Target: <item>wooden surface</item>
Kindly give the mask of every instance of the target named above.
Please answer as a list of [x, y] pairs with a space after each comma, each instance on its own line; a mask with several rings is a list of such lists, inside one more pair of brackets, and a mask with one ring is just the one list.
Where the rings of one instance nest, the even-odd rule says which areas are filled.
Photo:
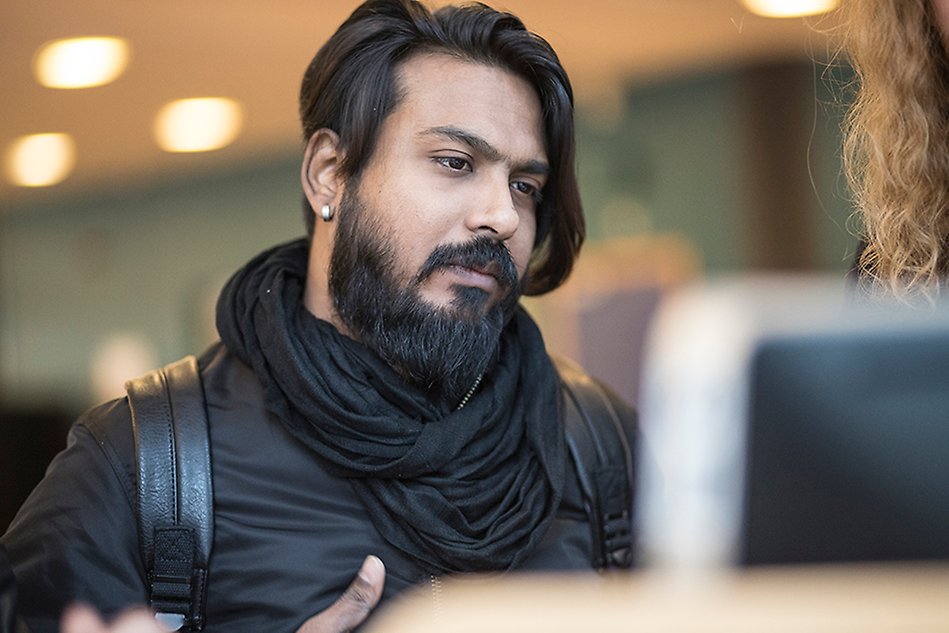
[[429, 587], [390, 603], [373, 618], [368, 633], [395, 633], [427, 631], [446, 633], [576, 633], [651, 632], [674, 633], [759, 633], [824, 632], [845, 633], [949, 632], [949, 564], [901, 566], [894, 565], [770, 568], [700, 575], [640, 573], [620, 578], [589, 576], [521, 576], [445, 581], [438, 596]]

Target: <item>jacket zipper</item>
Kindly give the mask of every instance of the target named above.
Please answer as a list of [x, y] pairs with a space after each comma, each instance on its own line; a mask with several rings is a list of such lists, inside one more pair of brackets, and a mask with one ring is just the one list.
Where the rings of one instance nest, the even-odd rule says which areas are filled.
[[473, 395], [479, 386], [483, 378], [483, 373], [476, 378], [474, 383], [468, 391], [464, 396], [456, 408], [456, 412], [457, 411], [461, 410], [467, 403]]
[[433, 618], [436, 625], [440, 625], [442, 617], [442, 611], [443, 591], [442, 580], [439, 576], [432, 574], [429, 578], [432, 595], [433, 611]]
[[[435, 623], [440, 625], [442, 610], [442, 600], [443, 590], [441, 577], [434, 574], [429, 574], [429, 582], [432, 594], [433, 612]], [[479, 374], [474, 383], [458, 404], [456, 411], [461, 410], [467, 403], [473, 395], [479, 386], [483, 378], [483, 374]]]

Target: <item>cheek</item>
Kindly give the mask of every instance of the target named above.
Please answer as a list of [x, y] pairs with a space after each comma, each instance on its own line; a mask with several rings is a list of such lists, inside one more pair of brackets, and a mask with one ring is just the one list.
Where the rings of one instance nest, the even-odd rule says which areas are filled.
[[520, 276], [523, 277], [530, 259], [533, 250], [536, 231], [536, 227], [533, 214], [528, 217], [522, 217], [520, 225], [516, 233], [508, 242], [508, 247], [514, 259], [514, 262]]
[[[397, 257], [400, 275], [406, 279], [413, 279], [421, 270], [434, 250], [438, 247], [450, 242], [446, 237], [447, 232], [443, 230], [436, 230], [433, 222], [421, 220], [416, 225], [417, 230], [406, 230], [404, 226], [401, 230], [393, 231], [393, 235], [397, 240]], [[440, 229], [444, 227], [436, 227]]]

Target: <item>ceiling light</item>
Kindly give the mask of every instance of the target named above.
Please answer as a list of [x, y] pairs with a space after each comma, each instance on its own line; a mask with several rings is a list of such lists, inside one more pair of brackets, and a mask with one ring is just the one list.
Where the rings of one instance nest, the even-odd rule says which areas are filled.
[[744, 5], [751, 11], [758, 15], [775, 18], [798, 17], [818, 14], [830, 11], [837, 7], [839, 0], [742, 0]]
[[129, 56], [129, 48], [126, 40], [114, 37], [83, 37], [51, 41], [39, 49], [34, 59], [34, 73], [40, 84], [52, 88], [82, 88], [103, 85], [115, 80], [127, 67]]
[[174, 101], [165, 105], [156, 116], [154, 128], [155, 138], [161, 148], [170, 152], [195, 152], [215, 150], [230, 144], [237, 136], [242, 126], [243, 112], [239, 102], [225, 98], [193, 98]]
[[67, 177], [75, 165], [75, 144], [69, 135], [61, 133], [46, 133], [20, 137], [11, 144], [6, 153], [5, 170], [8, 180], [15, 185], [34, 187], [50, 186], [59, 183]]

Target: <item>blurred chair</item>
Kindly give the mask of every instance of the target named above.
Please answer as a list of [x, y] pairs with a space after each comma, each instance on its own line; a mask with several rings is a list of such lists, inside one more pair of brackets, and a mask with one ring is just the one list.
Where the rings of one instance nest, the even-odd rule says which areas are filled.
[[68, 429], [75, 416], [61, 407], [36, 405], [32, 408], [14, 408], [0, 407], [0, 535], [4, 532], [22, 503], [42, 478], [47, 466], [55, 454], [65, 448]]
[[588, 243], [584, 248], [571, 277], [560, 289], [542, 297], [525, 299], [524, 304], [540, 325], [549, 351], [572, 358], [582, 365], [588, 373], [601, 379], [629, 402], [637, 402], [642, 352], [648, 326], [661, 297], [670, 290], [694, 279], [699, 275], [700, 265], [696, 249], [686, 238], [670, 234], [619, 237]]

